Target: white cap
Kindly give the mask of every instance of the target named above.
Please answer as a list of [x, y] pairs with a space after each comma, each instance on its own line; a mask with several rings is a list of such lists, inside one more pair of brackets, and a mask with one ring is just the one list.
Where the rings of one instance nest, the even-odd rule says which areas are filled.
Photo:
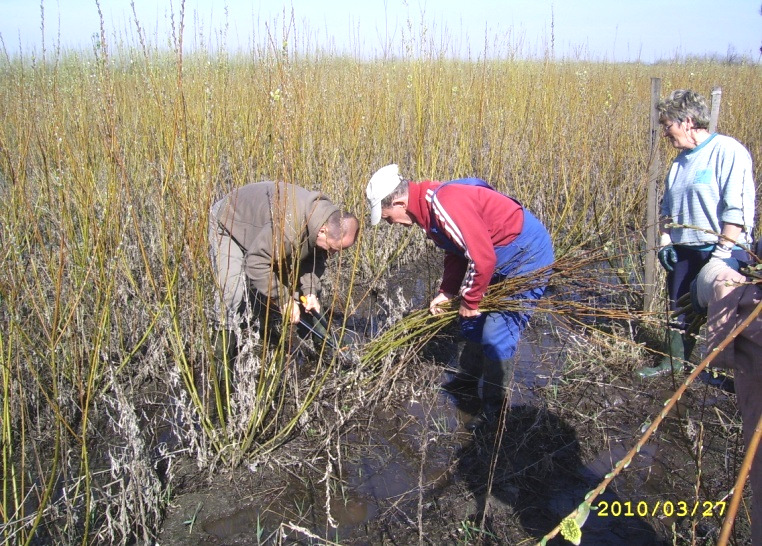
[[399, 174], [398, 164], [391, 164], [377, 170], [373, 175], [367, 185], [366, 190], [366, 194], [371, 210], [371, 225], [375, 225], [379, 223], [381, 219], [381, 202], [395, 190], [402, 180]]

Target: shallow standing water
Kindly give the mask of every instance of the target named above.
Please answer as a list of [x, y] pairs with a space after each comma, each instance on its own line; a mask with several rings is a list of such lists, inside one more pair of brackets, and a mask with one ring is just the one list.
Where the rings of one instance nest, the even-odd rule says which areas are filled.
[[[547, 395], [568, 388], [562, 382], [562, 342], [541, 325], [527, 330], [517, 358], [513, 403], [501, 432], [468, 433], [462, 426], [476, 409], [438, 388], [449, 376], [440, 365], [421, 372], [419, 385], [406, 385], [392, 406], [376, 409], [342, 438], [341, 457], [332, 463], [336, 479], [328, 489], [319, 468], [295, 465], [291, 475], [270, 473], [270, 468], [246, 469], [215, 478], [189, 495], [178, 494], [171, 505], [159, 542], [164, 545], [290, 543], [310, 544], [447, 543], [470, 543], [481, 528], [487, 544], [533, 543], [571, 512], [625, 454], [639, 431], [637, 411], [645, 411], [643, 394], [631, 385], [597, 387], [580, 396], [578, 412], [609, 414], [612, 422], [595, 425], [608, 427], [602, 449], [591, 452], [583, 433], [549, 408]], [[689, 454], [674, 450], [671, 441], [649, 443], [639, 454], [624, 476], [597, 500], [607, 506], [646, 503], [650, 506], [670, 495], [671, 472], [682, 472], [689, 483], [694, 466]], [[584, 528], [583, 544], [666, 544], [665, 531], [677, 522], [677, 518], [603, 517], [593, 513]], [[668, 389], [653, 396], [654, 401], [669, 395]], [[187, 523], [195, 512], [193, 526]]]
[[[210, 479], [193, 473], [172, 500], [158, 543], [164, 545], [311, 544], [471, 544], [480, 539], [486, 544], [533, 544], [573, 511], [635, 443], [647, 419], [657, 414], [675, 386], [668, 377], [642, 383], [632, 378], [631, 371], [594, 353], [587, 338], [559, 330], [542, 317], [525, 331], [517, 354], [511, 407], [501, 429], [470, 433], [463, 426], [477, 409], [471, 398], [454, 396], [441, 390], [454, 364], [454, 345], [413, 365], [403, 381], [391, 386], [393, 403], [371, 408], [349, 425], [329, 457], [308, 461], [295, 446], [286, 445], [277, 465], [264, 464], [252, 469], [243, 468]], [[722, 521], [718, 518], [680, 518], [654, 512], [653, 517], [613, 514], [612, 506], [654, 507], [665, 501], [689, 500], [698, 486], [701, 497], [719, 500], [735, 479], [726, 455], [735, 432], [727, 423], [706, 422], [702, 480], [696, 480], [695, 431], [712, 411], [732, 418], [734, 407], [728, 394], [702, 386], [688, 393], [672, 416], [594, 505], [608, 508], [608, 515], [593, 511], [583, 529], [583, 545], [635, 545], [711, 543]], [[413, 279], [405, 294], [416, 308], [425, 304], [430, 288], [418, 275], [402, 276]], [[569, 346], [590, 357], [569, 367]], [[332, 478], [325, 480], [330, 462]], [[566, 543], [559, 536], [550, 543]]]

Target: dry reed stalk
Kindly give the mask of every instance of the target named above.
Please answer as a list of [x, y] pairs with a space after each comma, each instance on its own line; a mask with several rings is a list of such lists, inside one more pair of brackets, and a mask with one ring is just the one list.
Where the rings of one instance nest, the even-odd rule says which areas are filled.
[[[745, 483], [750, 472], [753, 460], [757, 453], [762, 435], [762, 414], [755, 426], [753, 435], [745, 455], [733, 488], [733, 493], [723, 525], [717, 542], [718, 546], [725, 546], [728, 542], [733, 525], [741, 500]], [[761, 502], [756, 497], [753, 502]]]

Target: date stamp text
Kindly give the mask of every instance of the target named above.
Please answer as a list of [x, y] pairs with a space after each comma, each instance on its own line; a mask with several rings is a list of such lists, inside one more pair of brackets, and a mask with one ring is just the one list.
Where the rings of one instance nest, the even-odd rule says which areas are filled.
[[599, 517], [697, 517], [706, 518], [716, 516], [724, 516], [726, 505], [725, 501], [641, 501], [599, 501], [592, 507]]

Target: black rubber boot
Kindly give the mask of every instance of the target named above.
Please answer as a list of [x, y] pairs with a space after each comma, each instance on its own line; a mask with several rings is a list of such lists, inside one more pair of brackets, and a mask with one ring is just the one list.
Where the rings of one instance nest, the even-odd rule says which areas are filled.
[[481, 429], [494, 427], [498, 424], [503, 408], [510, 408], [511, 400], [511, 385], [513, 381], [514, 369], [514, 358], [496, 361], [490, 359], [485, 356], [483, 360], [483, 370], [482, 404], [480, 412], [464, 425], [467, 430], [475, 431]]
[[481, 344], [468, 341], [459, 344], [457, 360], [458, 370], [450, 381], [442, 385], [442, 389], [454, 395], [460, 394], [478, 396], [478, 383], [482, 375], [483, 361]]
[[467, 430], [472, 431], [491, 429], [497, 427], [500, 417], [502, 409], [502, 403], [490, 402], [491, 403], [484, 402], [480, 411], [464, 425]]
[[442, 389], [447, 392], [454, 395], [467, 395], [478, 396], [478, 378], [465, 373], [460, 372], [455, 374], [451, 380], [442, 385]]

